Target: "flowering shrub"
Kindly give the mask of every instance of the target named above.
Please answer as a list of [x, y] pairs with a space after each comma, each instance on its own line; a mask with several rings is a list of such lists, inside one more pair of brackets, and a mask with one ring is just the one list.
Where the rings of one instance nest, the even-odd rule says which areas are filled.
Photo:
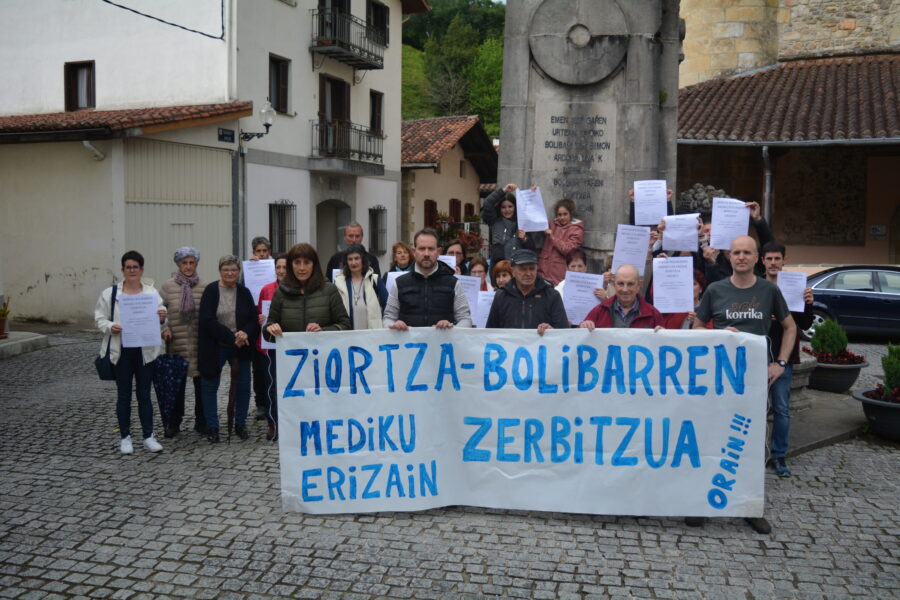
[[882, 364], [885, 375], [885, 384], [878, 383], [875, 390], [864, 392], [866, 396], [872, 399], [888, 402], [900, 403], [900, 346], [895, 346], [888, 343], [888, 354], [882, 358]]
[[900, 387], [895, 387], [892, 389], [885, 387], [882, 383], [878, 383], [875, 390], [869, 390], [863, 394], [868, 398], [884, 402], [900, 403]]
[[856, 354], [849, 350], [845, 349], [837, 354], [833, 354], [822, 351], [817, 352], [808, 347], [802, 347], [803, 352], [814, 356], [819, 363], [827, 364], [848, 365], [865, 363], [865, 356]]

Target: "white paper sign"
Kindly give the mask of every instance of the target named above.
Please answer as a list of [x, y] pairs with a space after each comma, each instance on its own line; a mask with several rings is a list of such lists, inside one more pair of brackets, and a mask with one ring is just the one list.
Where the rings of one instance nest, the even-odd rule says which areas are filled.
[[407, 272], [396, 271], [392, 271], [387, 273], [386, 279], [386, 283], [385, 283], [388, 294], [390, 294], [393, 288], [395, 287], [397, 278], [401, 276], [406, 274]]
[[[273, 350], [276, 348], [276, 344], [266, 340], [262, 332], [260, 332], [260, 345], [262, 349], [267, 350]], [[269, 313], [271, 304], [271, 300], [263, 300], [261, 304], [262, 311], [261, 314], [267, 317]], [[266, 322], [264, 320], [264, 325]]]
[[477, 302], [473, 311], [473, 323], [475, 327], [484, 329], [489, 316], [495, 293], [495, 291], [479, 291]]
[[600, 301], [594, 294], [594, 289], [603, 288], [603, 276], [589, 273], [567, 271], [565, 275], [565, 285], [563, 289], [563, 301], [569, 321], [574, 325], [580, 324], [588, 314]]
[[243, 266], [244, 284], [250, 291], [253, 296], [254, 304], [258, 306], [259, 300], [259, 293], [264, 286], [275, 281], [276, 281], [275, 264], [274, 259], [263, 259], [255, 261], [249, 260], [243, 261]]
[[634, 182], [634, 212], [636, 225], [657, 225], [667, 215], [667, 186], [665, 180], [643, 180]]
[[438, 260], [449, 266], [455, 273], [457, 266], [457, 260], [455, 256], [451, 255], [439, 255]]
[[749, 218], [750, 212], [743, 201], [727, 198], [713, 198], [713, 205], [710, 236], [710, 245], [714, 248], [722, 250], [730, 250], [733, 239], [747, 234], [749, 230]]
[[673, 257], [669, 258], [653, 258], [653, 305], [662, 313], [677, 313], [694, 311], [693, 292], [693, 259], [689, 257]]
[[518, 228], [527, 232], [546, 231], [549, 227], [549, 223], [547, 217], [546, 208], [543, 201], [540, 188], [533, 190], [529, 189], [516, 189], [516, 211]]
[[157, 295], [142, 293], [138, 294], [118, 294], [120, 324], [122, 328], [121, 335], [122, 347], [129, 348], [149, 346], [158, 346], [162, 344], [159, 316], [157, 312], [159, 309]]
[[332, 283], [336, 280], [337, 276], [341, 273], [342, 269], [338, 268], [339, 269], [332, 269], [331, 277], [331, 281]]
[[689, 213], [691, 214], [673, 215], [665, 216], [665, 228], [662, 233], [662, 250], [669, 252], [685, 251], [694, 252], [698, 252], [699, 248], [699, 244], [698, 221], [699, 213]]
[[764, 502], [764, 450], [767, 377], [766, 345], [763, 336], [714, 330], [662, 331], [635, 329], [557, 329], [540, 336], [533, 330], [422, 327], [407, 331], [377, 330], [285, 334], [277, 343], [280, 478], [283, 510], [322, 514], [425, 510], [450, 505], [597, 514], [661, 516], [762, 516]]
[[476, 277], [461, 275], [456, 275], [456, 277], [460, 283], [466, 295], [470, 309], [470, 313], [477, 304], [478, 296], [479, 290], [480, 292], [481, 281], [480, 277]]
[[611, 271], [614, 275], [620, 265], [630, 264], [637, 268], [639, 275], [643, 278], [649, 248], [650, 228], [645, 226], [635, 226], [618, 224]]
[[787, 303], [789, 310], [793, 312], [804, 312], [805, 309], [804, 292], [807, 285], [807, 277], [805, 273], [799, 272], [779, 271], [777, 275], [777, 285], [781, 291]]

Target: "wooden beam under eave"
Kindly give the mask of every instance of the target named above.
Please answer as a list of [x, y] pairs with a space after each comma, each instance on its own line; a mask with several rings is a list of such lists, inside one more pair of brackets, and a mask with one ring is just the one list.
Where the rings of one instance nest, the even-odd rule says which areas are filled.
[[253, 112], [252, 108], [244, 111], [195, 119], [188, 119], [159, 124], [140, 127], [142, 134], [149, 134], [207, 125], [224, 121], [229, 121], [252, 116]]

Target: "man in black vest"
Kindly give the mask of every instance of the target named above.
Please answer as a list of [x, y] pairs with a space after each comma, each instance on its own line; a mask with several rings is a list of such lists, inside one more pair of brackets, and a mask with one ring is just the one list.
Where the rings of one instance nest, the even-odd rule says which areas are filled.
[[433, 229], [425, 228], [416, 233], [414, 237], [415, 265], [414, 270], [399, 277], [389, 295], [383, 317], [384, 327], [404, 331], [411, 327], [433, 326], [440, 329], [448, 329], [454, 326], [471, 327], [472, 323], [466, 295], [453, 270], [439, 260], [438, 237]]

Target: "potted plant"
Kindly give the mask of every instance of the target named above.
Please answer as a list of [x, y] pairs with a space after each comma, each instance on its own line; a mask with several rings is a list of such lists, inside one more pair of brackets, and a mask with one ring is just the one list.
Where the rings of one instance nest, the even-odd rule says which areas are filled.
[[8, 337], [6, 329], [7, 320], [10, 312], [10, 307], [9, 309], [10, 301], [7, 297], [3, 303], [4, 304], [0, 304], [0, 339], [4, 339]]
[[880, 437], [891, 441], [900, 442], [900, 346], [888, 345], [888, 354], [881, 359], [884, 372], [884, 384], [880, 383], [872, 390], [853, 393], [853, 397], [862, 403], [865, 415], [873, 432]]
[[809, 388], [836, 393], [846, 393], [857, 379], [862, 368], [869, 366], [863, 356], [855, 354], [847, 349], [848, 339], [842, 327], [834, 320], [828, 319], [817, 327], [811, 341], [811, 348], [803, 347], [804, 352], [813, 355], [817, 361], [816, 367], [810, 375], [809, 382]]

